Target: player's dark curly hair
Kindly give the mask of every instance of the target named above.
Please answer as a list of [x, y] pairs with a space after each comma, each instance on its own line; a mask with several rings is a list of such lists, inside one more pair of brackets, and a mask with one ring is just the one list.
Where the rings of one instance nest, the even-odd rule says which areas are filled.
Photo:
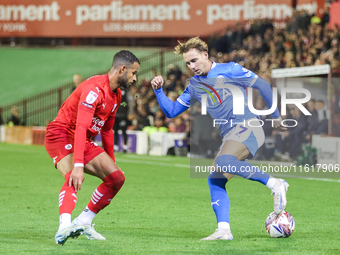
[[139, 64], [140, 64], [140, 62], [138, 58], [131, 52], [127, 50], [122, 50], [120, 51], [114, 55], [112, 65], [112, 67], [117, 68], [118, 68], [123, 65], [126, 65], [128, 68], [136, 62]]

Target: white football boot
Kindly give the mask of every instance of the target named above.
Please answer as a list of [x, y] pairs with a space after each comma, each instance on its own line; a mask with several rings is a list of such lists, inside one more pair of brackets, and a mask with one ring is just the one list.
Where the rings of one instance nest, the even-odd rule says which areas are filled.
[[55, 238], [56, 244], [64, 245], [68, 238], [73, 237], [71, 238], [76, 238], [80, 235], [81, 235], [85, 228], [83, 225], [79, 225], [75, 226], [71, 225], [71, 226], [65, 228], [57, 231]]
[[281, 179], [277, 179], [276, 182], [275, 186], [273, 187], [272, 192], [274, 203], [274, 211], [278, 216], [285, 208], [287, 203], [286, 194], [288, 190], [289, 185], [286, 180]]
[[205, 238], [201, 239], [201, 241], [212, 240], [233, 240], [233, 237], [231, 233], [230, 229], [216, 229], [214, 233], [211, 235]]
[[82, 226], [84, 230], [83, 230], [82, 234], [83, 234], [88, 238], [86, 239], [93, 240], [105, 240], [107, 239], [96, 231], [95, 230], [93, 226], [96, 224], [88, 225], [82, 225], [78, 223], [78, 218], [76, 218], [72, 221], [72, 225], [75, 226]]

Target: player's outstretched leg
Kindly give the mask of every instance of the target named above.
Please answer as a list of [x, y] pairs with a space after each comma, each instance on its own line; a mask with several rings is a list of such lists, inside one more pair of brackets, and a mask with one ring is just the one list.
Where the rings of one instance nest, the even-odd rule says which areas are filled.
[[274, 210], [276, 214], [279, 214], [285, 209], [287, 201], [286, 198], [286, 193], [288, 189], [288, 183], [283, 180], [277, 179], [264, 172], [257, 167], [247, 162], [243, 161], [239, 161], [235, 156], [231, 155], [221, 155], [216, 160], [216, 168], [226, 173], [237, 175], [250, 180], [257, 181], [265, 185], [271, 189], [273, 195], [274, 201]]
[[71, 221], [71, 214], [75, 207], [77, 201], [77, 197], [74, 186], [68, 187], [68, 183], [71, 173], [71, 171], [65, 175], [65, 182], [62, 187], [59, 196], [59, 228], [55, 236], [55, 240], [57, 244], [63, 245], [67, 240], [70, 237], [74, 238], [79, 236], [82, 232], [85, 227], [80, 225], [76, 227], [72, 226]]
[[93, 193], [92, 197], [90, 201], [84, 210], [77, 218], [72, 221], [72, 226], [84, 226], [84, 235], [90, 240], [107, 240], [102, 235], [96, 232], [92, 224], [92, 221], [98, 212], [103, 209], [108, 205], [109, 205], [114, 196], [116, 195], [124, 183], [125, 177], [121, 170], [116, 170], [103, 179], [103, 183], [99, 185]]
[[215, 232], [211, 235], [205, 238], [201, 239], [202, 241], [211, 240], [233, 240], [233, 237], [231, 233], [229, 221], [229, 213], [230, 203], [229, 198], [226, 191], [225, 186], [228, 180], [222, 173], [218, 172], [211, 172], [208, 178], [208, 183], [210, 191], [211, 199], [211, 204], [216, 216], [218, 227]]

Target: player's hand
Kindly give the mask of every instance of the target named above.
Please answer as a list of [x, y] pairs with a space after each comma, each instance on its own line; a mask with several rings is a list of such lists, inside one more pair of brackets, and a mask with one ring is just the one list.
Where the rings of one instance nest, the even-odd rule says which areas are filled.
[[152, 87], [154, 90], [157, 89], [161, 88], [163, 86], [164, 82], [164, 81], [161, 75], [157, 75], [159, 76], [155, 76], [152, 80], [151, 83]]
[[273, 124], [273, 128], [279, 131], [287, 131], [287, 128], [282, 125], [282, 118], [281, 116], [279, 117], [275, 119], [274, 118]]
[[81, 189], [82, 183], [84, 180], [84, 168], [82, 167], [74, 167], [74, 168], [71, 173], [68, 185], [70, 186], [68, 187], [74, 186], [76, 192], [77, 192]]

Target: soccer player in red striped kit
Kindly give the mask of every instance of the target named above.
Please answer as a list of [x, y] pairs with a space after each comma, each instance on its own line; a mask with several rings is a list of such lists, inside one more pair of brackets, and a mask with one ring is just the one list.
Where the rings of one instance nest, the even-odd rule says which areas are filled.
[[[106, 240], [103, 236], [93, 229], [92, 220], [99, 211], [106, 207], [121, 188], [125, 180], [124, 174], [115, 162], [113, 147], [114, 143], [113, 128], [116, 112], [121, 102], [121, 88], [127, 88], [136, 81], [136, 75], [139, 69], [139, 59], [129, 51], [123, 50], [114, 55], [111, 70], [105, 75], [94, 76], [81, 83], [62, 105], [55, 120], [48, 125], [45, 141], [45, 146], [56, 167], [65, 179], [59, 195], [59, 228], [55, 237], [56, 243], [63, 245], [69, 237], [73, 238], [83, 234], [89, 239], [96, 240]], [[81, 214], [71, 222], [71, 215], [77, 201], [77, 192], [81, 189], [84, 178], [84, 172], [104, 180], [93, 193], [91, 200]], [[100, 131], [104, 150], [89, 139], [96, 136]]]

